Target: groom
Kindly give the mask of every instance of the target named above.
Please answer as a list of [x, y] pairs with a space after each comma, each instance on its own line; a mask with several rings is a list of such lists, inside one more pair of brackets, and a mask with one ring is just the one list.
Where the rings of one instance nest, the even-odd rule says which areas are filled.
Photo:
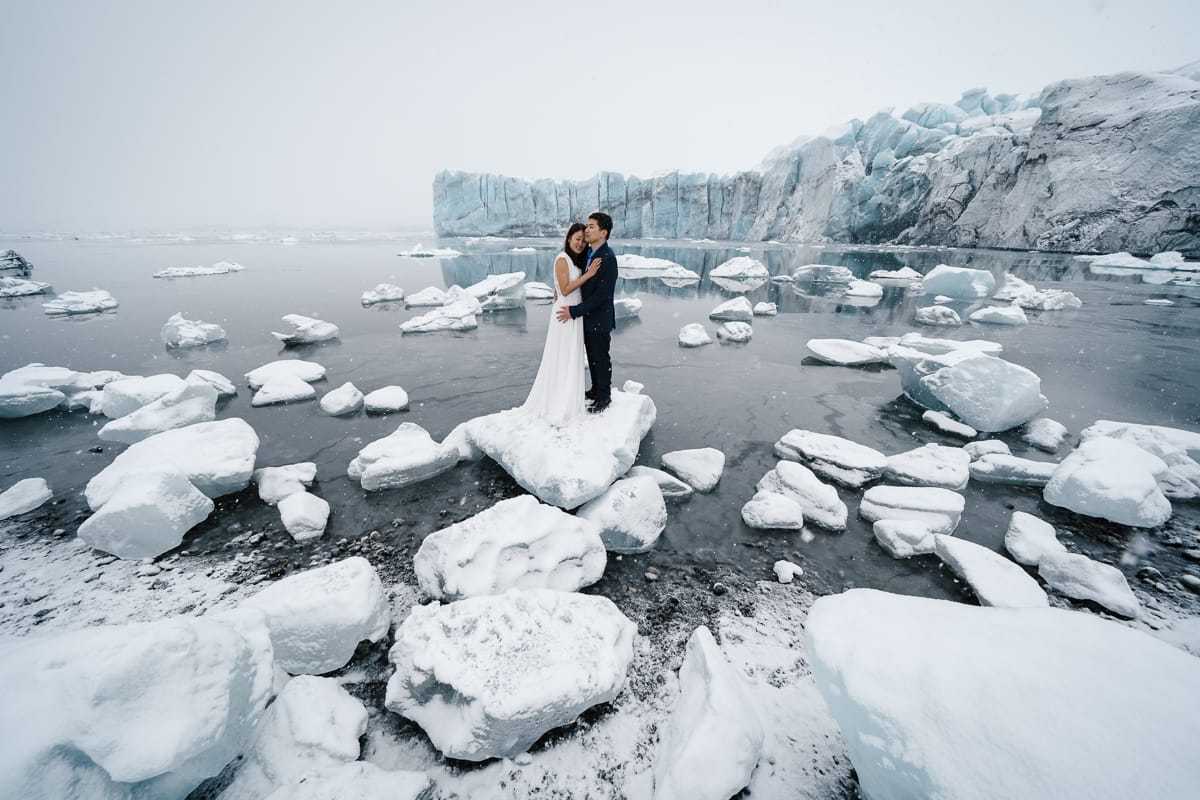
[[615, 312], [613, 300], [618, 272], [617, 257], [608, 244], [613, 225], [611, 215], [598, 211], [589, 216], [583, 234], [588, 247], [584, 263], [589, 264], [595, 259], [601, 259], [602, 265], [595, 278], [581, 287], [582, 301], [576, 305], [559, 308], [556, 315], [561, 322], [574, 318], [583, 317], [585, 349], [589, 364], [591, 387], [585, 394], [592, 404], [588, 409], [590, 413], [601, 413], [611, 404], [611, 387], [612, 365], [610, 355], [611, 332], [615, 327]]

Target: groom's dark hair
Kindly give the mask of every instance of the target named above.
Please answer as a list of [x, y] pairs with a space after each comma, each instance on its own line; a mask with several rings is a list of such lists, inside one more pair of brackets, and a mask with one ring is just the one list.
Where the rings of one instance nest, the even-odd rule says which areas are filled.
[[604, 212], [598, 211], [589, 215], [588, 219], [595, 221], [600, 229], [606, 232], [606, 238], [611, 237], [611, 233], [613, 228], [613, 222], [611, 216]]

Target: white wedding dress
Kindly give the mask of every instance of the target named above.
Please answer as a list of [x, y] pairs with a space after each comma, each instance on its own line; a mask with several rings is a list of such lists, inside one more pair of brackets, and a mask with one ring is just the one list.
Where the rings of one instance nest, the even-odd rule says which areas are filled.
[[[558, 307], [578, 305], [582, 297], [578, 287], [563, 298], [556, 278], [552, 275], [555, 297], [550, 317], [542, 359], [534, 383], [522, 408], [528, 412], [538, 416], [557, 426], [563, 426], [585, 414], [585, 377], [586, 359], [583, 338], [583, 321], [580, 317], [562, 323], [555, 317]], [[581, 272], [564, 252], [557, 257], [568, 258], [568, 281], [580, 278]]]

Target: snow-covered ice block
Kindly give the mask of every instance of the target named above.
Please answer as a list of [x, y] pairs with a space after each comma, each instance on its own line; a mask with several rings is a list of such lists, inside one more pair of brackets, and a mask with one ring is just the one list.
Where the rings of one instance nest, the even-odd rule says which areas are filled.
[[406, 334], [445, 331], [463, 331], [478, 328], [476, 316], [479, 310], [477, 302], [469, 302], [460, 301], [434, 308], [428, 312], [411, 318], [400, 325], [401, 331]]
[[409, 407], [409, 397], [406, 391], [400, 386], [392, 385], [379, 388], [366, 394], [364, 400], [365, 408], [368, 413], [391, 413], [401, 411]]
[[712, 343], [712, 339], [707, 332], [702, 324], [698, 323], [690, 323], [681, 327], [678, 337], [679, 345], [685, 347], [698, 347]]
[[999, 343], [981, 339], [959, 340], [925, 336], [920, 333], [914, 332], [902, 336], [896, 344], [930, 355], [940, 355], [958, 352], [971, 352], [998, 355], [1003, 352], [1003, 346]]
[[926, 410], [922, 415], [923, 421], [942, 432], [968, 439], [972, 439], [978, 435], [978, 431], [971, 427], [954, 419], [941, 411]]
[[325, 394], [319, 402], [320, 407], [325, 413], [335, 416], [339, 416], [357, 412], [364, 404], [364, 395], [350, 382], [346, 382], [341, 386]]
[[185, 380], [190, 383], [197, 379], [202, 380], [210, 384], [217, 391], [218, 399], [234, 396], [238, 393], [234, 384], [227, 378], [219, 373], [213, 371], [200, 369], [196, 369], [189, 373]]
[[876, 281], [885, 282], [909, 284], [918, 282], [922, 280], [922, 274], [909, 267], [905, 266], [897, 270], [875, 270], [869, 273], [869, 278]]
[[798, 565], [792, 562], [785, 560], [777, 560], [773, 565], [773, 570], [779, 583], [789, 584], [797, 577], [803, 575], [803, 569]]
[[473, 596], [499, 594], [511, 588], [545, 588], [573, 592], [598, 581], [603, 575], [608, 557], [598, 529], [588, 519], [569, 514], [556, 507], [541, 503], [531, 495], [522, 495], [502, 501], [470, 518], [430, 534], [425, 538], [412, 561], [419, 585], [426, 595], [437, 600], [456, 600]]
[[519, 755], [550, 730], [573, 722], [586, 708], [615, 699], [623, 686], [632, 657], [636, 627], [607, 598], [542, 589], [513, 589], [501, 595], [474, 597], [451, 603], [416, 606], [399, 627], [389, 657], [396, 669], [387, 686], [385, 707], [419, 724], [445, 756], [474, 761]]
[[256, 407], [300, 401], [311, 399], [316, 396], [316, 389], [309, 383], [296, 376], [284, 375], [272, 379], [257, 389], [251, 400], [251, 406]]
[[195, 488], [183, 474], [166, 466], [162, 471], [137, 473], [127, 476], [107, 501], [78, 528], [78, 537], [91, 546], [124, 559], [138, 559], [156, 557], [179, 545], [187, 531], [207, 518], [214, 508], [213, 501]]
[[435, 442], [424, 428], [414, 423], [404, 422], [392, 433], [365, 446], [349, 464], [347, 473], [352, 479], [360, 482], [363, 489], [370, 491], [404, 487], [433, 477], [454, 467], [460, 459], [457, 450], [451, 446]]
[[681, 500], [689, 497], [696, 491], [689, 484], [662, 470], [646, 466], [636, 465], [629, 470], [625, 477], [649, 476], [657, 483], [665, 499], [670, 500]]
[[1030, 283], [1010, 273], [1006, 272], [1002, 277], [1000, 288], [996, 289], [992, 295], [992, 300], [1012, 302], [1024, 297], [1032, 296], [1037, 293], [1036, 287]]
[[753, 312], [754, 316], [776, 316], [778, 313], [778, 308], [776, 303], [763, 301], [756, 303], [753, 307]]
[[406, 304], [409, 307], [435, 307], [445, 305], [447, 301], [447, 296], [445, 291], [437, 287], [430, 286], [407, 297]]
[[643, 383], [630, 379], [622, 384], [621, 390], [626, 393], [634, 395], [641, 394], [645, 387]]
[[28, 296], [51, 293], [52, 284], [14, 277], [0, 277], [0, 298], [7, 298]]
[[166, 347], [177, 348], [199, 347], [226, 339], [226, 333], [220, 325], [194, 320], [189, 320], [183, 317], [182, 313], [176, 313], [169, 318], [161, 330], [161, 338]]
[[44, 312], [49, 315], [69, 315], [93, 313], [99, 313], [117, 308], [120, 304], [108, 291], [100, 289], [94, 289], [90, 291], [68, 291], [60, 293], [52, 300], [43, 304]]
[[66, 396], [62, 391], [42, 386], [0, 380], [0, 418], [17, 418], [39, 414], [57, 407], [66, 400]]
[[[766, 278], [735, 279], [720, 277], [711, 277], [710, 282], [726, 292], [743, 294], [751, 292], [759, 288], [766, 282]], [[671, 285], [672, 281], [664, 280], [667, 285]]]
[[778, 458], [802, 462], [819, 475], [852, 488], [857, 488], [882, 476], [887, 464], [887, 458], [876, 450], [837, 436], [800, 429], [793, 429], [775, 443], [774, 451]]
[[1028, 320], [1023, 310], [1020, 306], [1014, 304], [1007, 306], [987, 306], [976, 311], [969, 315], [969, 321], [979, 323], [1016, 326], [1027, 324]]
[[750, 324], [743, 322], [731, 322], [723, 322], [717, 329], [716, 334], [718, 339], [739, 343], [743, 343], [748, 341], [752, 338], [753, 330]]
[[793, 461], [784, 460], [779, 462], [760, 479], [756, 485], [757, 491], [780, 494], [798, 504], [803, 511], [804, 519], [828, 530], [841, 531], [847, 527], [848, 510], [835, 488], [820, 481], [808, 467]]
[[1167, 472], [1158, 476], [1159, 486], [1167, 497], [1184, 500], [1200, 498], [1200, 464], [1196, 460], [1200, 455], [1200, 433], [1171, 427], [1099, 420], [1081, 432], [1082, 440], [1104, 437], [1127, 441], [1162, 459], [1167, 465]]
[[847, 285], [845, 292], [846, 296], [853, 297], [877, 298], [882, 297], [883, 289], [881, 285], [869, 280], [864, 280], [852, 279]]
[[923, 276], [922, 281], [927, 293], [947, 295], [959, 299], [969, 300], [989, 297], [995, 289], [995, 277], [989, 271], [943, 265], [935, 267]]
[[1054, 462], [1041, 462], [997, 452], [985, 454], [971, 462], [969, 469], [971, 478], [980, 482], [1042, 487], [1048, 483], [1059, 465]]
[[848, 366], [854, 366], [881, 363], [886, 363], [888, 359], [883, 350], [856, 341], [841, 339], [809, 339], [806, 344], [807, 349], [819, 360], [829, 364]]
[[296, 359], [284, 359], [271, 362], [261, 366], [245, 374], [245, 378], [252, 389], [257, 389], [273, 381], [284, 378], [297, 378], [306, 382], [312, 382], [320, 380], [325, 377], [325, 368], [318, 363]]
[[579, 507], [578, 516], [594, 524], [606, 549], [618, 553], [638, 553], [650, 550], [665, 528], [667, 517], [665, 501], [656, 481], [649, 476], [623, 478], [615, 482], [602, 494]]
[[151, 277], [160, 279], [173, 278], [215, 276], [228, 274], [243, 271], [245, 267], [235, 262], [221, 261], [209, 266], [177, 267], [163, 269], [154, 273]]
[[[1200, 734], [1194, 699], [1200, 695], [1200, 660], [1140, 631], [1088, 614], [1051, 608], [999, 609], [857, 589], [815, 601], [806, 623], [809, 659], [817, 685], [840, 726], [864, 796], [875, 798], [1075, 798], [1190, 797], [1196, 788], [1195, 744]], [[1063, 769], [1067, 764], [1088, 764], [1088, 769]], [[1140, 756], [1129, 757], [1134, 741]]]
[[1038, 573], [1048, 586], [1061, 594], [1074, 599], [1092, 601], [1123, 617], [1135, 618], [1140, 615], [1141, 607], [1122, 572], [1115, 567], [1092, 559], [1084, 555], [1064, 552], [1048, 552], [1038, 561]]
[[720, 304], [710, 311], [709, 318], [713, 320], [724, 321], [750, 322], [753, 317], [753, 308], [749, 300], [744, 297], [736, 297]]
[[873, 533], [876, 540], [892, 557], [900, 559], [909, 558], [915, 555], [931, 554], [935, 552], [935, 535], [931, 532], [928, 524], [919, 520], [907, 519], [879, 519], [873, 523]]
[[316, 478], [317, 468], [315, 462], [301, 462], [293, 464], [275, 467], [266, 467], [255, 470], [252, 475], [252, 479], [257, 485], [260, 499], [272, 506], [292, 494], [305, 491]]
[[482, 310], [489, 311], [523, 307], [526, 298], [524, 286], [525, 272], [520, 272], [489, 275], [480, 281], [467, 287], [466, 291], [480, 302]]
[[216, 421], [200, 423], [156, 434], [131, 446], [116, 457], [111, 464], [91, 479], [86, 486], [85, 493], [88, 504], [94, 511], [104, 505], [130, 476], [142, 473], [174, 469], [180, 472], [210, 499], [246, 488], [253, 470], [259, 439], [252, 427], [239, 417]]
[[721, 477], [726, 460], [723, 452], [710, 447], [696, 449], [672, 451], [662, 455], [663, 466], [670, 472], [676, 475], [699, 492], [708, 492], [715, 488]]
[[967, 451], [973, 461], [988, 455], [998, 454], [1007, 455], [1011, 454], [1008, 444], [999, 440], [992, 439], [974, 442], [970, 442], [963, 446], [963, 450]]
[[791, 497], [774, 491], [760, 490], [741, 508], [742, 519], [748, 527], [761, 530], [799, 530], [803, 528], [805, 520], [803, 506]]
[[[212, 384], [202, 378], [197, 377], [188, 379], [177, 389], [127, 414], [109, 422], [97, 432], [101, 440], [132, 444], [158, 433], [195, 424], [214, 420], [218, 391]], [[108, 386], [113, 386], [124, 382], [116, 382]]]
[[926, 524], [932, 534], [950, 534], [956, 529], [965, 505], [963, 496], [947, 489], [932, 487], [910, 487], [881, 485], [870, 488], [863, 494], [859, 509], [860, 515], [868, 521], [873, 522], [884, 519], [893, 520], [915, 520]]
[[921, 308], [916, 311], [914, 321], [918, 324], [929, 326], [958, 326], [963, 324], [959, 315], [955, 310], [945, 306], [936, 305]]
[[1068, 434], [1068, 429], [1062, 424], [1052, 419], [1043, 417], [1035, 419], [1027, 424], [1022, 435], [1023, 440], [1047, 452], [1055, 454]]
[[256, 609], [264, 613], [274, 649], [276, 663], [291, 674], [324, 674], [341, 668], [349, 663], [360, 641], [377, 642], [387, 634], [390, 624], [390, 612], [382, 583], [374, 568], [365, 558], [354, 556], [322, 567], [293, 574], [274, 583], [241, 603], [241, 607]]
[[979, 355], [960, 360], [920, 379], [922, 386], [956, 416], [965, 423], [983, 432], [1004, 431], [1022, 424], [1035, 417], [1049, 404], [1042, 394], [1040, 378], [1030, 370], [997, 357]]
[[793, 280], [797, 282], [828, 283], [849, 283], [855, 278], [853, 273], [848, 267], [816, 264], [802, 265], [793, 270], [792, 275]]
[[640, 298], [632, 297], [619, 297], [614, 300], [614, 311], [616, 321], [638, 317], [643, 306], [643, 302]]
[[316, 343], [331, 340], [339, 336], [339, 329], [337, 325], [319, 319], [297, 314], [287, 314], [282, 317], [282, 321], [292, 328], [288, 332], [272, 332], [272, 336], [288, 345]]
[[431, 800], [433, 785], [429, 778], [421, 772], [405, 770], [384, 770], [367, 761], [358, 761], [309, 772], [296, 781], [280, 786], [264, 800]]
[[5, 748], [0, 748], [0, 796], [8, 798], [184, 798], [204, 780], [220, 773], [248, 744], [272, 691], [272, 651], [261, 621], [247, 618], [237, 623], [212, 615], [201, 618], [180, 617], [157, 622], [88, 628], [15, 640], [0, 650], [0, 679], [9, 694], [0, 706], [0, 729], [6, 732]]
[[173, 374], [158, 374], [146, 377], [129, 377], [107, 383], [103, 388], [101, 412], [110, 419], [119, 419], [173, 392], [183, 389], [186, 385], [185, 380]]
[[1066, 548], [1059, 542], [1054, 528], [1048, 523], [1026, 512], [1014, 511], [1004, 538], [1005, 547], [1017, 562], [1024, 565], [1036, 567], [1044, 557], [1067, 552]]
[[397, 285], [388, 283], [379, 283], [372, 289], [364, 291], [361, 297], [361, 304], [365, 306], [387, 302], [394, 302], [403, 301], [405, 296], [403, 288]]
[[565, 426], [556, 426], [519, 408], [475, 418], [463, 425], [464, 440], [500, 464], [517, 483], [543, 501], [567, 509], [574, 508], [600, 495], [633, 465], [641, 442], [655, 421], [656, 407], [648, 395], [631, 395], [614, 390], [611, 406], [601, 414], [586, 414]]
[[690, 635], [679, 671], [680, 694], [665, 724], [660, 727], [659, 743], [654, 760], [654, 800], [727, 800], [749, 784], [750, 777], [764, 752], [765, 730], [753, 697], [742, 674], [727, 661], [707, 627], [701, 625]]
[[1073, 293], [1069, 291], [1056, 289], [1044, 289], [1017, 298], [1014, 303], [1024, 309], [1043, 311], [1052, 311], [1082, 308], [1082, 301]]
[[710, 272], [708, 277], [718, 277], [738, 279], [755, 278], [769, 278], [769, 273], [765, 265], [757, 260], [747, 256], [737, 256], [724, 262]]
[[37, 509], [53, 496], [52, 492], [44, 478], [29, 478], [18, 481], [0, 494], [0, 520], [2, 520]]
[[1152, 528], [1165, 523], [1172, 513], [1171, 504], [1159, 488], [1156, 477], [1168, 471], [1165, 461], [1127, 441], [1100, 437], [1086, 440], [1060, 463], [1043, 490], [1043, 497], [1048, 503], [1089, 516], [1103, 518], [1123, 525]]
[[[219, 795], [224, 800], [262, 800], [279, 787], [294, 783], [311, 771], [320, 771], [355, 762], [360, 754], [359, 738], [366, 732], [368, 714], [362, 702], [352, 696], [334, 679], [301, 675], [289, 681], [263, 715], [256, 729], [254, 740], [228, 787]], [[339, 793], [338, 797], [350, 799], [351, 795]]]
[[981, 605], [1011, 608], [1048, 606], [1048, 600], [1045, 593], [1034, 579], [1015, 563], [985, 547], [963, 539], [937, 534], [934, 538], [935, 552], [942, 561], [970, 586]]
[[300, 542], [320, 537], [324, 534], [330, 512], [330, 507], [328, 501], [305, 491], [293, 493], [280, 500], [277, 505], [280, 515], [282, 524], [295, 541]]
[[888, 458], [884, 478], [890, 482], [903, 485], [941, 487], [959, 491], [966, 486], [970, 477], [969, 469], [970, 455], [962, 448], [930, 443]]
[[556, 292], [554, 288], [546, 283], [538, 282], [525, 282], [525, 296], [527, 300], [553, 300], [556, 296]]

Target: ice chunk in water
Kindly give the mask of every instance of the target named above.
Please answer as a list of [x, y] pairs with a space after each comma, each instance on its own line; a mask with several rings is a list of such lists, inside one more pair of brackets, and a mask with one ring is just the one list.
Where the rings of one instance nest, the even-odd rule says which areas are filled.
[[927, 293], [947, 295], [955, 298], [969, 300], [989, 297], [995, 289], [995, 277], [989, 271], [943, 265], [937, 266], [924, 275], [922, 281]]
[[1055, 530], [1050, 524], [1026, 512], [1014, 511], [1004, 538], [1005, 547], [1017, 562], [1024, 565], [1036, 567], [1045, 556], [1066, 552], [1065, 547], [1058, 541]]
[[1151, 528], [1163, 524], [1172, 514], [1171, 504], [1159, 488], [1157, 477], [1167, 471], [1167, 465], [1159, 458], [1126, 441], [1100, 437], [1086, 440], [1060, 464], [1043, 490], [1043, 498], [1049, 503], [1089, 516], [1104, 518], [1123, 525]]
[[987, 432], [1003, 431], [1022, 424], [1033, 418], [1049, 404], [1042, 394], [1040, 378], [1030, 370], [996, 357], [980, 355], [962, 359], [920, 379], [921, 385], [959, 419], [980, 431]]
[[103, 312], [117, 308], [120, 304], [109, 292], [101, 289], [94, 289], [90, 291], [67, 291], [59, 294], [52, 300], [42, 305], [47, 315], [71, 315]]
[[261, 366], [244, 375], [251, 389], [257, 389], [272, 381], [284, 378], [297, 378], [306, 382], [312, 382], [320, 380], [325, 377], [325, 368], [318, 363], [296, 359], [285, 359], [271, 362]]
[[631, 477], [648, 476], [655, 480], [663, 494], [664, 498], [668, 500], [681, 500], [689, 498], [694, 492], [693, 488], [688, 484], [665, 471], [646, 466], [638, 465], [631, 468], [625, 477]]
[[752, 528], [764, 530], [801, 530], [804, 525], [804, 508], [792, 497], [773, 491], [760, 490], [741, 508], [741, 516], [746, 525]]
[[690, 323], [681, 327], [678, 338], [680, 346], [687, 347], [699, 347], [707, 344], [711, 344], [713, 340], [709, 335], [702, 324], [696, 323]]
[[214, 419], [218, 393], [211, 383], [199, 377], [189, 378], [178, 388], [130, 413], [109, 422], [99, 430], [98, 435], [101, 440], [133, 444], [154, 434]]
[[179, 348], [198, 347], [226, 339], [226, 333], [220, 325], [193, 320], [189, 320], [183, 317], [182, 313], [176, 313], [169, 318], [161, 330], [161, 339], [167, 348]]
[[978, 323], [1006, 325], [1022, 325], [1027, 324], [1028, 320], [1024, 312], [1020, 306], [1014, 304], [1007, 306], [987, 306], [971, 313], [968, 320]]
[[748, 342], [752, 338], [753, 332], [752, 327], [747, 322], [723, 322], [717, 329], [717, 339], [724, 340], [740, 343]]
[[929, 554], [935, 552], [935, 536], [926, 522], [910, 519], [881, 519], [873, 522], [873, 533], [876, 540], [892, 557], [900, 559], [909, 558], [915, 555]]
[[1027, 607], [1044, 607], [1048, 605], [1048, 599], [1038, 583], [1019, 566], [1001, 555], [985, 547], [963, 539], [938, 534], [934, 537], [935, 551], [939, 558], [970, 586], [981, 605], [1010, 608]]
[[709, 318], [713, 320], [726, 321], [750, 322], [753, 317], [753, 308], [749, 300], [744, 297], [737, 297], [719, 304], [709, 313]]
[[1046, 452], [1053, 453], [1057, 451], [1068, 434], [1068, 429], [1062, 424], [1052, 419], [1043, 417], [1033, 420], [1026, 425], [1022, 436], [1023, 440]]
[[252, 477], [258, 488], [260, 499], [273, 506], [291, 494], [304, 491], [312, 484], [316, 477], [317, 468], [315, 462], [303, 462], [284, 466], [260, 468], [254, 471]]
[[1096, 561], [1086, 556], [1059, 551], [1045, 553], [1038, 563], [1038, 574], [1054, 590], [1074, 599], [1092, 601], [1123, 617], [1135, 618], [1140, 615], [1140, 604], [1130, 588], [1124, 575], [1116, 567]]
[[29, 512], [38, 508], [54, 495], [43, 478], [28, 478], [17, 482], [0, 494], [0, 520]]
[[855, 341], [840, 339], [809, 339], [806, 344], [807, 349], [818, 359], [826, 363], [845, 366], [854, 366], [881, 363], [887, 363], [887, 357], [883, 350]]
[[414, 423], [404, 422], [390, 435], [367, 444], [350, 463], [347, 472], [352, 479], [360, 482], [364, 490], [371, 491], [402, 487], [428, 479], [455, 466], [459, 459], [458, 450], [448, 445], [435, 443], [425, 429]]
[[409, 397], [407, 393], [402, 387], [393, 385], [383, 387], [368, 393], [364, 399], [365, 408], [368, 413], [387, 413], [398, 412], [409, 407]]
[[313, 386], [302, 379], [293, 375], [283, 375], [271, 379], [256, 391], [251, 401], [251, 406], [256, 407], [307, 400], [316, 396], [316, 390]]
[[207, 518], [214, 508], [213, 501], [196, 489], [182, 473], [169, 469], [161, 471], [136, 473], [125, 477], [119, 487], [103, 505], [78, 528], [78, 536], [90, 546], [125, 559], [155, 558], [179, 545], [187, 531]]
[[916, 311], [914, 321], [918, 324], [930, 326], [958, 326], [963, 323], [959, 315], [954, 309], [943, 306], [936, 305], [921, 308]]
[[870, 488], [863, 495], [859, 509], [860, 515], [869, 522], [885, 519], [894, 520], [915, 520], [927, 524], [931, 533], [951, 534], [957, 526], [966, 502], [961, 495], [946, 489], [934, 487], [910, 487], [881, 485]]
[[637, 553], [651, 550], [666, 525], [667, 513], [663, 496], [655, 480], [648, 476], [619, 479], [600, 496], [584, 504], [578, 511], [579, 516], [594, 523], [607, 550], [619, 553]]
[[1058, 467], [1056, 462], [1041, 462], [1014, 456], [1006, 452], [995, 452], [981, 455], [970, 464], [970, 474], [972, 479], [982, 482], [1042, 487], [1046, 485]]
[[273, 336], [288, 345], [318, 343], [339, 337], [339, 329], [337, 325], [318, 319], [297, 314], [287, 314], [282, 317], [283, 322], [290, 326], [291, 330], [283, 333], [277, 332], [272, 332]]
[[364, 404], [364, 395], [350, 382], [346, 382], [341, 386], [325, 394], [320, 401], [320, 407], [325, 413], [335, 416], [339, 416], [357, 412]]
[[365, 306], [381, 303], [403, 301], [405, 296], [403, 288], [394, 284], [384, 283], [380, 283], [372, 289], [363, 292], [361, 299], [361, 304]]
[[330, 507], [327, 501], [306, 491], [293, 493], [282, 499], [277, 504], [282, 524], [295, 541], [300, 542], [320, 537], [324, 534], [330, 512]]
[[173, 374], [158, 374], [147, 377], [128, 377], [109, 382], [104, 386], [101, 407], [102, 413], [111, 419], [119, 419], [167, 395], [185, 388], [186, 381]]
[[857, 488], [882, 476], [887, 464], [887, 458], [878, 451], [837, 436], [794, 428], [775, 443], [774, 450], [778, 458], [802, 462], [818, 474], [852, 488]]
[[715, 488], [720, 479], [725, 463], [725, 454], [714, 448], [700, 448], [698, 449], [673, 451], [662, 455], [662, 462], [665, 468], [686, 482], [699, 492], [708, 492]]
[[964, 488], [969, 480], [970, 455], [961, 448], [931, 443], [888, 458], [885, 479], [897, 484], [919, 486], [933, 486], [956, 490]]
[[847, 527], [848, 510], [835, 488], [820, 481], [810, 469], [799, 463], [785, 460], [779, 462], [758, 481], [755, 488], [760, 492], [777, 493], [797, 503], [802, 509], [806, 520], [829, 530], [840, 531]]

